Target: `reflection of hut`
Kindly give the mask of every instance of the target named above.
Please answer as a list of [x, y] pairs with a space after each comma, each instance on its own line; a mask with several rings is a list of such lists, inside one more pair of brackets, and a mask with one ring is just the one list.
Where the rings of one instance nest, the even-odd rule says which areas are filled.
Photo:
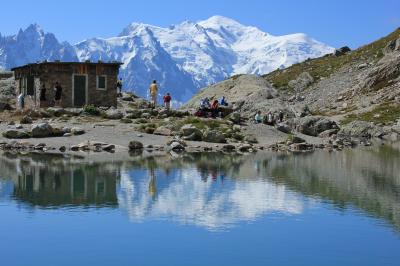
[[[17, 95], [21, 92], [24, 92], [26, 104], [27, 108], [38, 107], [47, 107], [53, 104], [55, 83], [58, 82], [62, 88], [62, 99], [61, 103], [62, 107], [82, 107], [83, 105], [92, 104], [98, 106], [116, 106], [117, 102], [117, 96], [116, 85], [120, 63], [105, 63], [101, 62], [97, 63], [83, 62], [85, 63], [75, 62], [42, 62], [44, 63], [30, 64], [12, 69], [15, 74]], [[40, 98], [43, 85], [45, 89], [45, 99]]]
[[101, 174], [98, 172], [87, 171], [83, 165], [82, 168], [72, 169], [68, 171], [52, 172], [45, 168], [40, 168], [32, 166], [23, 170], [21, 174], [14, 180], [15, 184], [14, 194], [17, 198], [35, 205], [43, 206], [74, 205], [117, 205], [116, 188], [117, 177], [113, 175]]

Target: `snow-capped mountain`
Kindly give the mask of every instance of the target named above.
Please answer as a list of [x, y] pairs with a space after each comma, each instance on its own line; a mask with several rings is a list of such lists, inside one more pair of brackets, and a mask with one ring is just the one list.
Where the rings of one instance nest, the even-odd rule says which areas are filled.
[[74, 48], [68, 42], [59, 43], [54, 34], [46, 33], [36, 24], [32, 24], [26, 30], [20, 30], [15, 36], [2, 37], [0, 36], [0, 69], [3, 68], [8, 69], [13, 67], [35, 62], [39, 60], [47, 60], [52, 61], [56, 60], [69, 61], [78, 61]]
[[124, 63], [121, 69], [121, 76], [124, 80], [124, 88], [145, 96], [150, 82], [154, 79], [160, 81], [161, 93], [170, 91], [175, 99], [182, 101], [188, 100], [198, 89], [219, 81], [236, 74], [265, 74], [278, 68], [286, 67], [298, 62], [323, 55], [332, 52], [332, 48], [309, 37], [304, 34], [296, 34], [281, 36], [273, 36], [254, 27], [243, 25], [231, 19], [219, 16], [215, 16], [197, 23], [188, 21], [165, 28], [139, 23], [133, 23], [128, 26], [116, 37], [106, 39], [96, 38], [88, 39], [73, 46], [66, 43], [60, 44], [52, 34], [45, 34], [38, 26], [34, 25], [14, 36], [0, 38], [0, 67], [9, 68], [14, 66], [45, 59], [50, 60], [59, 59], [63, 60], [120, 61]]

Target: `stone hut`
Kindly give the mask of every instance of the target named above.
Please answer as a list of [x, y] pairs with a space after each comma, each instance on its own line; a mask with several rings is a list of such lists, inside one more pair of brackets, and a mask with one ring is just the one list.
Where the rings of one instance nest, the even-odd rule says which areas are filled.
[[54, 62], [45, 62], [25, 65], [20, 67], [13, 68], [16, 84], [16, 94], [24, 93], [25, 97], [25, 108], [36, 108], [54, 106], [55, 86], [57, 81], [62, 88], [61, 107], [80, 107], [90, 104], [97, 106], [117, 107], [117, 93], [116, 86], [119, 70], [121, 63], [116, 62], [110, 63], [104, 63], [99, 61], [98, 63], [86, 62]]

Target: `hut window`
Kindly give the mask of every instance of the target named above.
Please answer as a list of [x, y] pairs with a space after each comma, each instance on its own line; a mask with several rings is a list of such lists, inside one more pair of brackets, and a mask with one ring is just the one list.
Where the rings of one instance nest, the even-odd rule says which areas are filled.
[[98, 75], [97, 78], [97, 89], [100, 90], [105, 90], [107, 89], [106, 85], [107, 81], [107, 76], [105, 75]]

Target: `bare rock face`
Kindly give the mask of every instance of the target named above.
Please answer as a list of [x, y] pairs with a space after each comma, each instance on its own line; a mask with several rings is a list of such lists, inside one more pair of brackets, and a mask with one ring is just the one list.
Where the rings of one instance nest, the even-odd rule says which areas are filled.
[[317, 136], [321, 133], [327, 130], [334, 129], [338, 129], [338, 126], [335, 121], [329, 119], [324, 117], [312, 116], [306, 116], [308, 117], [297, 118], [291, 121], [293, 127], [294, 127], [301, 133], [311, 136]]
[[301, 92], [314, 82], [314, 78], [307, 72], [304, 72], [301, 74], [294, 80], [289, 81], [288, 86], [293, 89], [297, 92]]
[[357, 137], [369, 138], [373, 136], [373, 134], [374, 136], [377, 129], [372, 123], [364, 121], [354, 121], [346, 125], [344, 125], [338, 133], [338, 135], [342, 136]]
[[360, 80], [359, 88], [364, 91], [372, 91], [378, 90], [388, 85], [391, 80], [399, 77], [400, 73], [400, 53], [393, 53], [381, 59], [377, 65], [377, 66], [371, 69], [364, 74], [359, 78]]
[[390, 53], [396, 51], [400, 51], [400, 38], [398, 38], [398, 39], [390, 41], [384, 49], [383, 48], [383, 53], [388, 54], [386, 53]]

